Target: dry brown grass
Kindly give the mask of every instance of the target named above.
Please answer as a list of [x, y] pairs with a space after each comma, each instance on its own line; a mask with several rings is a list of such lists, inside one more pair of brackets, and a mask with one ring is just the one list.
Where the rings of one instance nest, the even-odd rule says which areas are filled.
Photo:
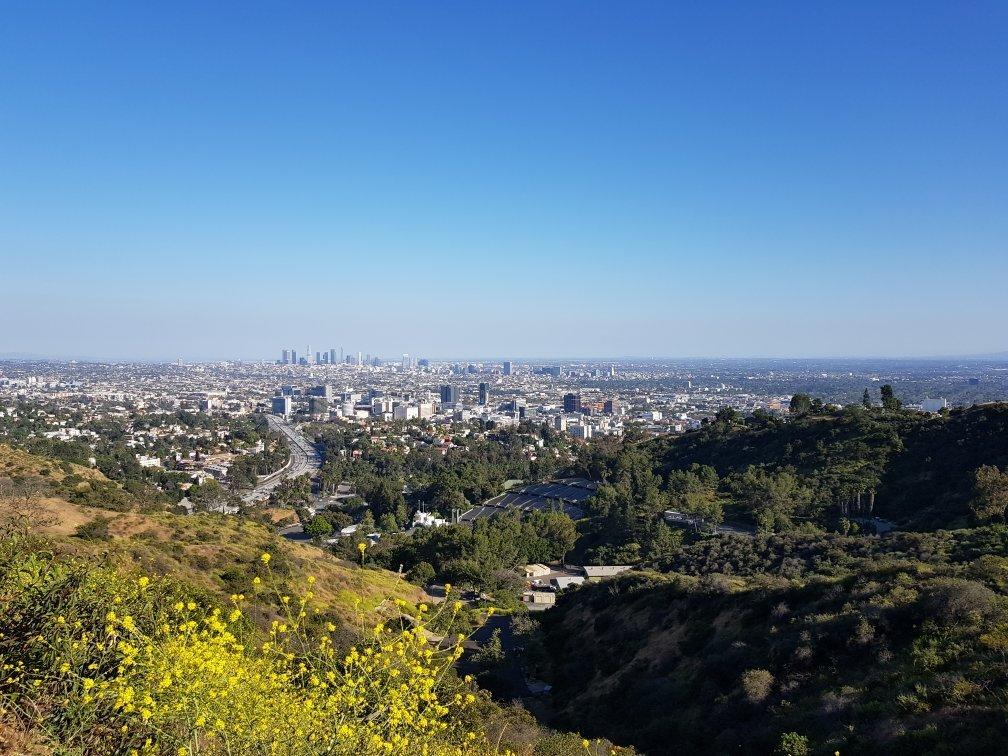
[[[64, 472], [61, 462], [44, 457], [34, 455], [22, 450], [13, 448], [5, 444], [0, 444], [0, 477], [31, 477], [40, 476], [59, 483], [68, 474]], [[71, 463], [67, 463], [74, 474], [88, 480], [104, 481], [108, 479], [98, 470]]]
[[14, 717], [7, 715], [0, 708], [0, 756], [50, 756], [52, 751], [41, 739], [25, 729]]

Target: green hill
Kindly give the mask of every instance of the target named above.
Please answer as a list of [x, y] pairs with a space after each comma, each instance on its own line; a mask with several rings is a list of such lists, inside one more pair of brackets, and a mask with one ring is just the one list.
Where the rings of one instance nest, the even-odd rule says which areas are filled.
[[743, 474], [750, 466], [771, 471], [790, 469], [814, 492], [815, 500], [829, 512], [838, 513], [842, 504], [849, 504], [851, 513], [868, 514], [872, 493], [874, 497], [871, 513], [917, 530], [969, 525], [974, 471], [983, 464], [1008, 467], [1008, 404], [1000, 403], [957, 409], [941, 415], [901, 412], [868, 411], [855, 407], [829, 414], [798, 416], [785, 421], [765, 415], [749, 418], [743, 423], [714, 423], [679, 437], [663, 437], [645, 445], [658, 471], [667, 477], [669, 473], [695, 464], [712, 466], [722, 478]]

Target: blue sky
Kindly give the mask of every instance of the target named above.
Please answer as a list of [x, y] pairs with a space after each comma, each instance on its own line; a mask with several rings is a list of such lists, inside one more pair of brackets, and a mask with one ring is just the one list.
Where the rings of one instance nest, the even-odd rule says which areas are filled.
[[121, 358], [273, 357], [283, 346], [334, 346], [374, 353], [443, 356], [811, 356], [967, 354], [1008, 350], [1008, 6], [1004, 3], [598, 3], [578, 2], [318, 3], [0, 3], [0, 351]]

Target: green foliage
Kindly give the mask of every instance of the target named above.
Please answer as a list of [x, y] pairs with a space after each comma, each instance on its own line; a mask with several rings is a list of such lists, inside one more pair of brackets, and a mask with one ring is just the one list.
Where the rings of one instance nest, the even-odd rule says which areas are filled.
[[883, 409], [890, 412], [897, 411], [901, 408], [901, 402], [895, 397], [893, 388], [890, 384], [881, 385], [880, 392]]
[[269, 506], [280, 508], [297, 508], [313, 501], [312, 480], [310, 475], [303, 475], [296, 478], [287, 478], [282, 481], [271, 491], [269, 499]]
[[805, 736], [795, 732], [787, 732], [782, 734], [774, 752], [778, 756], [806, 756], [810, 753], [808, 738]]
[[322, 516], [317, 516], [312, 518], [310, 522], [304, 528], [305, 533], [312, 538], [318, 540], [330, 536], [333, 531], [332, 525], [326, 517]]
[[791, 414], [800, 415], [809, 413], [812, 408], [812, 400], [810, 396], [806, 394], [800, 393], [792, 396], [789, 405], [789, 410]]
[[[654, 471], [667, 483], [672, 508], [701, 513], [712, 499], [720, 502], [727, 518], [764, 524], [775, 529], [787, 529], [806, 518], [828, 527], [837, 519], [878, 515], [920, 530], [968, 524], [978, 500], [975, 473], [980, 466], [1008, 467], [1008, 404], [989, 404], [936, 416], [898, 410], [891, 402], [887, 411], [854, 405], [831, 413], [810, 412], [792, 415], [788, 422], [713, 423], [681, 436], [660, 438], [628, 448], [609, 449], [607, 456], [590, 455], [593, 471], [603, 484], [614, 485], [627, 478], [627, 460], [634, 460], [632, 480], [641, 482], [645, 471]], [[685, 471], [709, 466], [719, 479], [713, 488], [682, 480]], [[769, 491], [754, 497], [754, 482], [785, 494], [783, 499]], [[757, 480], [762, 472], [768, 476], [791, 475], [795, 481]], [[685, 495], [700, 490], [714, 491], [704, 497]], [[637, 497], [645, 490], [638, 485], [630, 494]]]
[[499, 589], [514, 583], [517, 576], [513, 569], [520, 565], [561, 560], [574, 544], [577, 534], [574, 524], [563, 512], [533, 511], [522, 517], [518, 512], [507, 512], [492, 518], [476, 520], [472, 525], [452, 525], [431, 529], [418, 529], [411, 534], [383, 538], [374, 550], [373, 557], [377, 562], [391, 569], [397, 569], [400, 564], [411, 570], [425, 562], [431, 565], [437, 576], [450, 582], [478, 587]]
[[419, 586], [424, 587], [429, 585], [434, 581], [436, 574], [434, 567], [429, 562], [421, 561], [409, 570], [408, 577], [411, 582]]
[[970, 505], [977, 519], [982, 522], [1003, 521], [1008, 504], [1008, 470], [1002, 471], [992, 465], [982, 465], [975, 472], [975, 488], [976, 496]]
[[793, 529], [795, 515], [806, 515], [812, 500], [812, 490], [801, 485], [795, 475], [788, 471], [769, 473], [761, 469], [750, 466], [743, 474], [734, 479], [731, 484], [736, 498], [755, 521], [761, 531], [780, 531]]
[[109, 524], [112, 518], [102, 517], [98, 517], [80, 525], [74, 530], [74, 535], [81, 539], [93, 541], [108, 541], [111, 537], [109, 529]]
[[489, 670], [498, 666], [504, 662], [505, 655], [501, 639], [501, 632], [499, 627], [493, 630], [490, 638], [473, 654], [471, 659], [472, 663], [482, 670]]

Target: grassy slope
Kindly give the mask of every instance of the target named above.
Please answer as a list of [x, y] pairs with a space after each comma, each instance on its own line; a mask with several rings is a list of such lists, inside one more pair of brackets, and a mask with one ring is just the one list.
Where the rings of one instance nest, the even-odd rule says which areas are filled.
[[[215, 594], [253, 593], [253, 577], [265, 573], [259, 558], [265, 552], [272, 553], [271, 570], [294, 592], [305, 590], [304, 580], [311, 575], [317, 579], [313, 588], [317, 607], [351, 624], [357, 621], [357, 599], [365, 613], [370, 614], [383, 602], [399, 598], [413, 604], [423, 599], [423, 592], [393, 573], [382, 570], [364, 570], [307, 544], [294, 543], [275, 535], [269, 527], [260, 523], [217, 514], [186, 516], [167, 514], [112, 513], [50, 500], [50, 509], [58, 516], [58, 523], [48, 529], [61, 551], [109, 560], [141, 571], [166, 574]], [[101, 517], [111, 517], [108, 541], [84, 541], [69, 534], [76, 525]]]
[[[396, 575], [382, 570], [361, 570], [310, 545], [294, 543], [280, 537], [264, 524], [221, 515], [201, 514], [190, 517], [161, 513], [113, 512], [72, 503], [50, 493], [37, 502], [46, 516], [42, 530], [52, 538], [59, 551], [113, 561], [134, 569], [166, 574], [218, 595], [252, 592], [252, 577], [263, 572], [258, 558], [267, 550], [274, 555], [273, 570], [293, 590], [304, 589], [302, 581], [312, 574], [316, 579], [314, 590], [319, 608], [347, 622], [357, 622], [357, 598], [366, 614], [384, 601], [400, 598], [414, 605], [425, 597], [421, 591]], [[58, 483], [67, 476], [66, 468], [85, 481], [108, 482], [100, 471], [53, 460], [0, 444], [0, 478], [40, 479]], [[107, 518], [110, 537], [108, 541], [85, 541], [72, 535], [77, 527], [100, 518]], [[272, 520], [290, 518], [292, 511], [270, 511]]]
[[6, 444], [0, 443], [0, 476], [9, 477], [42, 477], [54, 481], [61, 481], [67, 474], [63, 468], [68, 466], [72, 473], [88, 480], [105, 481], [106, 477], [98, 470], [71, 463], [66, 463], [33, 454], [19, 449], [15, 449]]

